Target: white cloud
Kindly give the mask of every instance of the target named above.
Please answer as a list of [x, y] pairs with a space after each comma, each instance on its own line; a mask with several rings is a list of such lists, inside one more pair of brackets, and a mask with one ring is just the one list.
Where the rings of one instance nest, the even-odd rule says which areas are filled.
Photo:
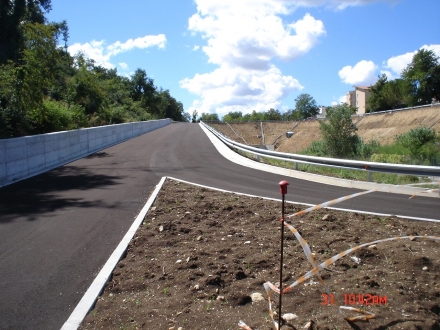
[[166, 39], [165, 35], [161, 34], [157, 35], [151, 35], [134, 39], [130, 39], [123, 43], [119, 41], [116, 42], [107, 46], [106, 45], [104, 40], [98, 41], [93, 40], [89, 43], [80, 44], [76, 43], [68, 47], [68, 50], [71, 55], [75, 55], [79, 52], [83, 52], [86, 57], [94, 60], [98, 66], [100, 65], [106, 68], [114, 68], [115, 66], [110, 62], [110, 58], [120, 53], [129, 51], [136, 48], [141, 49], [152, 47], [157, 47], [162, 50], [165, 47]]
[[339, 100], [339, 104], [346, 103], [347, 101], [347, 97], [348, 96], [344, 95], [340, 97], [339, 96], [338, 102]]
[[338, 72], [339, 76], [344, 83], [354, 85], [368, 85], [374, 83], [376, 80], [376, 71], [378, 67], [371, 61], [361, 60], [363, 61], [358, 62], [354, 67], [350, 66], [346, 66]]
[[[387, 75], [388, 79], [398, 78], [403, 70], [407, 67], [407, 65], [411, 63], [413, 56], [417, 53], [417, 49], [415, 51], [392, 57], [386, 61], [383, 67], [392, 71], [387, 70], [381, 71]], [[424, 45], [419, 49], [431, 50], [438, 56], [440, 56], [440, 45]]]
[[340, 96], [337, 100], [338, 101], [332, 101], [331, 104], [332, 106], [337, 105], [344, 103], [346, 103], [346, 95], [342, 95], [344, 96]]
[[253, 110], [264, 111], [270, 108], [278, 108], [280, 105], [280, 100], [291, 92], [299, 90], [303, 88], [297, 80], [290, 76], [283, 76], [280, 70], [273, 65], [266, 71], [256, 70], [250, 70], [239, 67], [231, 67], [224, 65], [210, 73], [204, 74], [196, 74], [192, 79], [186, 78], [179, 83], [181, 87], [189, 90], [190, 92], [201, 96], [201, 100], [196, 100], [190, 110], [197, 109], [199, 113], [204, 112], [209, 112], [213, 109], [219, 114], [223, 115], [231, 111], [241, 111], [246, 114]]
[[164, 49], [165, 47], [166, 38], [164, 34], [157, 35], [151, 35], [134, 39], [128, 39], [124, 44], [118, 41], [108, 46], [107, 49], [111, 55], [114, 55], [134, 49], [134, 48], [143, 49], [151, 47], [156, 46], [160, 49]]
[[195, 45], [192, 50], [195, 51], [196, 51], [201, 47], [199, 45]]
[[193, 106], [200, 108], [199, 112], [215, 112], [222, 113], [227, 112], [231, 109], [239, 110], [245, 113], [255, 110], [264, 110], [281, 105], [280, 100], [291, 92], [302, 88], [299, 82], [291, 76], [284, 76], [281, 72], [271, 61], [277, 59], [284, 61], [291, 61], [305, 54], [319, 42], [319, 38], [326, 33], [323, 22], [307, 14], [302, 18], [294, 22], [283, 22], [280, 15], [289, 13], [292, 7], [286, 0], [224, 0], [220, 1], [202, 0], [196, 0], [198, 12], [189, 19], [188, 28], [192, 34], [200, 33], [206, 41], [206, 45], [201, 48], [207, 56], [209, 62], [219, 66], [214, 72], [203, 74], [197, 74], [192, 78], [186, 78], [180, 82], [181, 87], [201, 97]]
[[122, 62], [118, 64], [120, 65], [119, 66], [123, 69], [127, 69], [128, 67], [128, 65], [126, 63]]

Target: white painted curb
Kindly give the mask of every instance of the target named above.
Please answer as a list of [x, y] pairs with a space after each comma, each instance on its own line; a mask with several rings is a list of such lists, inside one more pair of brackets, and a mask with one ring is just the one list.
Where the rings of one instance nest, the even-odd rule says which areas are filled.
[[108, 280], [117, 264], [120, 260], [125, 252], [130, 242], [156, 198], [164, 183], [167, 177], [162, 177], [160, 181], [142, 209], [134, 221], [132, 225], [97, 276], [76, 307], [68, 319], [61, 328], [61, 330], [76, 330], [92, 307]]
[[431, 197], [438, 198], [440, 194], [432, 193], [423, 193], [424, 189], [412, 187], [395, 185], [381, 184], [372, 182], [368, 182], [349, 180], [331, 177], [310, 173], [293, 170], [257, 162], [238, 154], [230, 149], [201, 124], [199, 124], [202, 129], [222, 156], [231, 161], [237, 164], [251, 168], [263, 171], [295, 178], [336, 186], [366, 190], [370, 190], [381, 189], [387, 187], [387, 192], [400, 194], [413, 195], [422, 193], [422, 197]]

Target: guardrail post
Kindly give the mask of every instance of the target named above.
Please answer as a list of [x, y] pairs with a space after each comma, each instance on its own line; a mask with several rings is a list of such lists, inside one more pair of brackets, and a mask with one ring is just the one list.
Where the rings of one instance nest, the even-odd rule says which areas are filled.
[[256, 161], [260, 162], [260, 155], [256, 155]]
[[298, 163], [296, 162], [294, 162], [294, 169], [297, 170], [298, 170]]
[[366, 165], [364, 167], [367, 172], [367, 178], [368, 182], [371, 182], [372, 180], [372, 172], [367, 170], [370, 168], [368, 167], [370, 166]]

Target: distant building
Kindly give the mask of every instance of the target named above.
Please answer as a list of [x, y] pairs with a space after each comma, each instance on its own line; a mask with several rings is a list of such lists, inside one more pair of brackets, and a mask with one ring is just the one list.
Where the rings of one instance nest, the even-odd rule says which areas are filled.
[[319, 110], [317, 116], [316, 114], [316, 118], [321, 119], [326, 118], [326, 111], [327, 107], [323, 106], [319, 106]]
[[366, 111], [366, 104], [371, 94], [370, 90], [370, 87], [364, 86], [352, 86], [356, 89], [353, 91], [349, 91], [346, 95], [346, 103], [357, 109], [357, 114], [364, 114]]

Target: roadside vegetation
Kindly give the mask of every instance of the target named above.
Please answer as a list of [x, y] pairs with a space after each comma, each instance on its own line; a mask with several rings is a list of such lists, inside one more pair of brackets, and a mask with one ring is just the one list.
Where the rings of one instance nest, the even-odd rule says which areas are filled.
[[355, 109], [345, 104], [332, 107], [327, 110], [327, 115], [328, 121], [320, 121], [320, 128], [322, 140], [314, 141], [311, 146], [302, 152], [303, 154], [326, 157], [330, 157], [399, 164], [430, 165], [440, 165], [440, 135], [437, 134], [434, 129], [421, 126], [413, 129], [396, 137], [396, 142], [391, 145], [381, 146], [380, 141], [374, 140], [365, 143], [356, 133], [357, 129], [352, 120], [351, 115]]
[[[398, 164], [440, 165], [440, 137], [433, 128], [418, 127], [396, 137], [396, 142], [391, 145], [381, 146], [379, 141], [375, 140], [365, 142], [356, 134], [357, 128], [351, 118], [356, 109], [346, 104], [340, 104], [327, 109], [327, 120], [319, 122], [322, 139], [312, 143], [310, 147], [304, 150], [301, 154], [324, 157], [329, 157]], [[367, 171], [353, 170], [289, 162], [260, 156], [259, 161], [272, 165], [318, 174], [346, 179], [364, 181], [370, 180], [374, 182], [390, 184], [410, 184], [427, 181], [427, 179], [414, 176], [382, 173], [373, 173], [369, 176]], [[245, 156], [254, 160], [256, 158], [251, 153], [239, 152]]]
[[68, 52], [69, 30], [66, 21], [60, 23], [48, 22], [44, 14], [51, 10], [51, 0], [28, 1], [28, 2], [15, 0], [1, 5], [0, 12], [0, 138], [14, 137], [95, 126], [153, 119], [168, 118], [178, 121], [189, 121], [189, 115], [184, 113], [183, 105], [170, 95], [170, 92], [154, 85], [153, 79], [149, 78], [145, 70], [139, 68], [129, 77], [120, 76], [116, 69], [104, 68], [80, 53], [72, 56]]

